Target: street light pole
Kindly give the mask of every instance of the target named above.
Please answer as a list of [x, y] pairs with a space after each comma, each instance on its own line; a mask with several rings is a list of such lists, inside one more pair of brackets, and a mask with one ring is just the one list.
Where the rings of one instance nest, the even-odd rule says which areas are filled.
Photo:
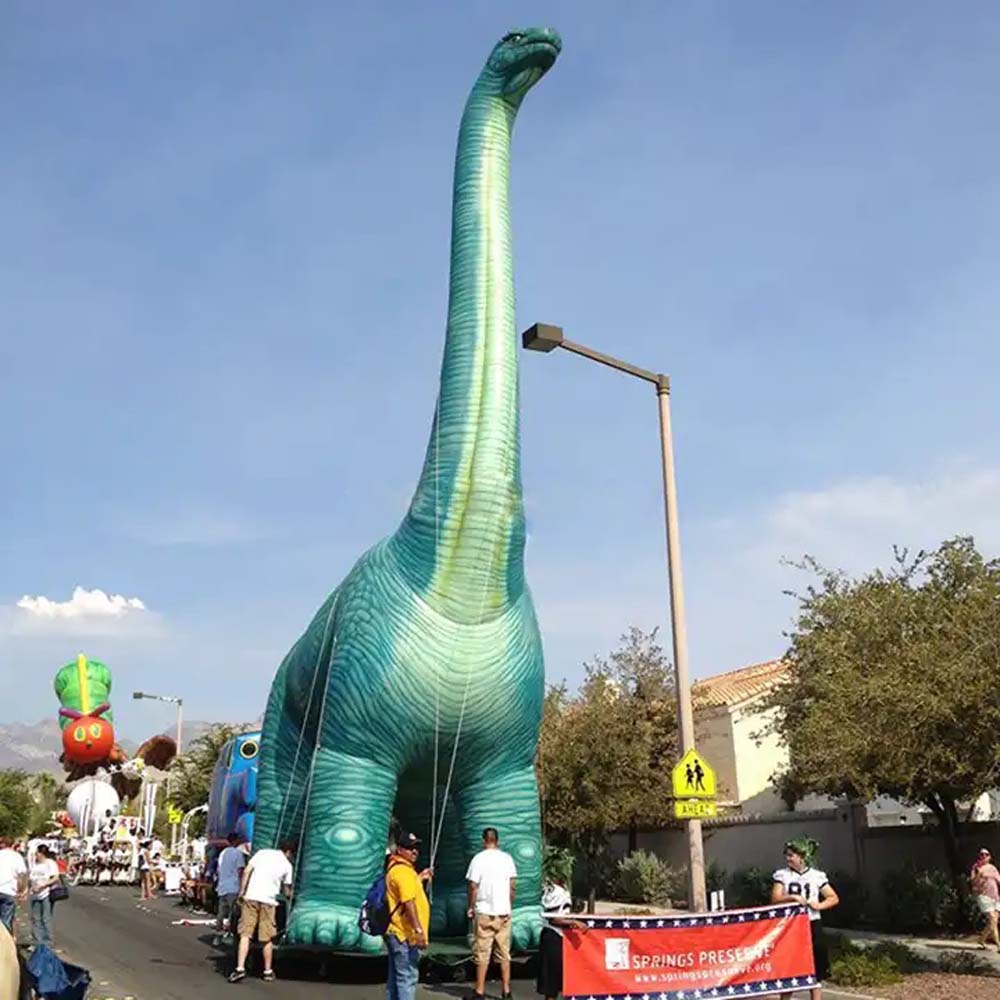
[[[679, 530], [670, 409], [670, 381], [668, 376], [643, 369], [564, 338], [561, 328], [545, 324], [536, 324], [522, 334], [522, 344], [526, 349], [547, 352], [559, 347], [654, 384], [657, 392], [660, 430], [672, 639], [679, 736], [682, 754], [695, 747], [695, 739], [688, 660], [685, 611], [682, 579]], [[684, 820], [688, 844], [690, 901], [692, 910], [702, 912], [707, 910], [707, 900], [702, 829], [700, 819]]]
[[[150, 694], [134, 690], [132, 697], [137, 700], [143, 699], [159, 701], [176, 705], [177, 709], [176, 728], [176, 755], [180, 755], [182, 748], [183, 726], [183, 701], [180, 697]], [[171, 855], [176, 854], [177, 836], [177, 824], [171, 824]], [[167, 795], [169, 800], [171, 795], [172, 785], [172, 773], [168, 769], [167, 776]]]

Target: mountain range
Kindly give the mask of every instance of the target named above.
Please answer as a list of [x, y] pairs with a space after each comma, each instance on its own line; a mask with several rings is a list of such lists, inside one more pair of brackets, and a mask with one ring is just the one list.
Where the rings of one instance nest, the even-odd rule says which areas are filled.
[[[46, 718], [32, 725], [18, 722], [0, 723], [0, 769], [17, 769], [32, 773], [48, 772], [57, 775], [63, 775], [63, 768], [58, 759], [62, 751], [61, 731], [55, 718]], [[209, 731], [216, 723], [192, 721], [185, 723], [183, 734], [185, 745]], [[134, 753], [139, 743], [125, 738], [119, 738], [118, 742], [127, 753]], [[166, 731], [164, 735], [175, 736], [174, 731]]]

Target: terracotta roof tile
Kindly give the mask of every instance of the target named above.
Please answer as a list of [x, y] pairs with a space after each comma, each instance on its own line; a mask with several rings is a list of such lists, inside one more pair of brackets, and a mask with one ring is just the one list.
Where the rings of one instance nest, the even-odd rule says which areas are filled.
[[790, 666], [785, 660], [777, 659], [746, 667], [697, 681], [692, 687], [692, 699], [694, 709], [735, 705], [762, 694], [769, 690], [788, 673]]

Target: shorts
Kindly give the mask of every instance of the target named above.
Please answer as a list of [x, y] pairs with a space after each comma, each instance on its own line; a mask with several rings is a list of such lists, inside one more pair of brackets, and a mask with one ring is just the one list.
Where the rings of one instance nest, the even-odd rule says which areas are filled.
[[991, 897], [980, 894], [976, 894], [975, 899], [980, 912], [984, 914], [1000, 911], [1000, 901], [992, 899]]
[[511, 922], [511, 915], [496, 916], [476, 913], [475, 918], [475, 927], [473, 949], [473, 958], [477, 965], [487, 964], [490, 960], [491, 954], [500, 962], [510, 962]]
[[253, 938], [255, 930], [258, 941], [262, 943], [270, 942], [276, 935], [276, 906], [254, 901], [244, 900], [241, 911], [238, 930], [241, 937]]
[[816, 978], [820, 983], [830, 975], [830, 960], [822, 925], [820, 920], [810, 921], [810, 926]]

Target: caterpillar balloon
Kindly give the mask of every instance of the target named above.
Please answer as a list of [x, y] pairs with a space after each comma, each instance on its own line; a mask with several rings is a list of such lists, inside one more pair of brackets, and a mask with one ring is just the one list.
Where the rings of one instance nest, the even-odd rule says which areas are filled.
[[55, 692], [60, 701], [59, 722], [62, 729], [63, 756], [66, 764], [95, 764], [108, 761], [115, 751], [115, 740], [110, 703], [106, 700], [111, 693], [111, 671], [102, 663], [88, 659], [82, 652], [74, 663], [66, 665], [57, 672], [54, 682]]

